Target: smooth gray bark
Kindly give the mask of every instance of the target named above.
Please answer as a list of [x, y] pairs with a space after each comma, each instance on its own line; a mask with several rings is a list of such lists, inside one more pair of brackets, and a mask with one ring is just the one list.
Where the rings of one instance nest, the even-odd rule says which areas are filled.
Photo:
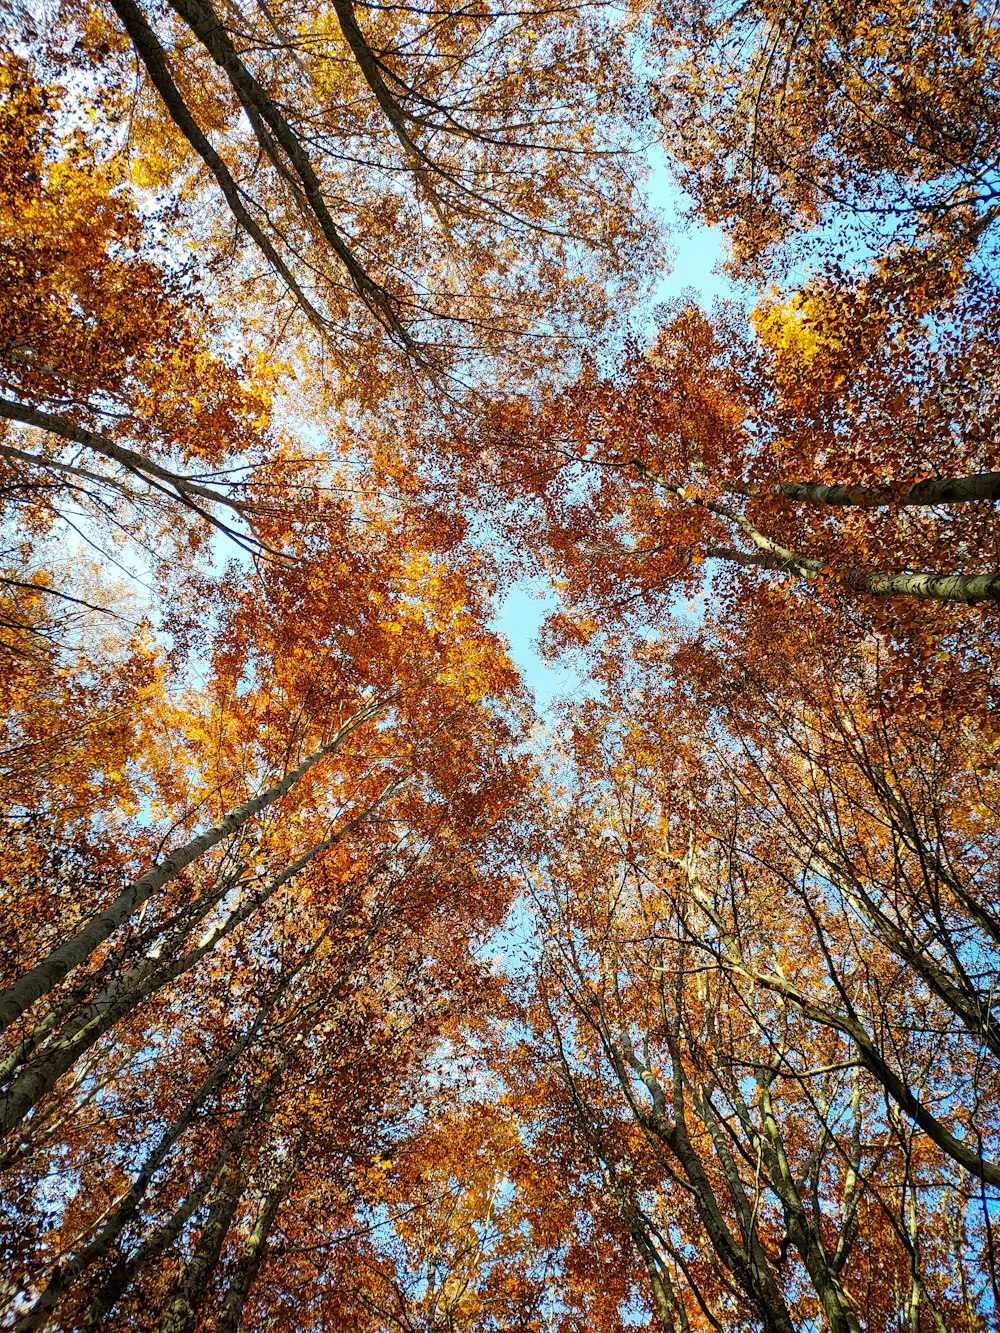
[[708, 543], [702, 549], [703, 556], [745, 566], [781, 571], [809, 580], [824, 577], [853, 591], [880, 597], [902, 596], [973, 604], [985, 601], [1000, 601], [1000, 573], [957, 575], [934, 573], [890, 573], [839, 567], [829, 561], [796, 552], [767, 537], [743, 514], [650, 469], [640, 458], [632, 458], [629, 463], [646, 479], [687, 504], [722, 518], [743, 533], [755, 549], [751, 552]]

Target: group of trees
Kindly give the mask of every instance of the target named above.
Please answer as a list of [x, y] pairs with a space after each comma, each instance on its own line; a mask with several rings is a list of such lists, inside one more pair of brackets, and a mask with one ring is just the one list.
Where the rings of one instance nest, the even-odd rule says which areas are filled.
[[[0, 29], [0, 934], [0, 1328], [539, 1333], [576, 1330], [977, 1333], [1000, 1329], [1000, 804], [996, 607], [1000, 600], [1000, 304], [995, 265], [1000, 182], [1000, 25], [987, 5], [824, 6], [640, 4], [264, 2], [16, 0]], [[697, 218], [723, 229], [734, 296], [710, 310], [693, 298], [648, 308], [668, 242], [643, 186], [655, 148]], [[541, 719], [494, 623], [498, 598], [539, 576], [553, 589], [543, 648], [574, 660], [586, 688]]]

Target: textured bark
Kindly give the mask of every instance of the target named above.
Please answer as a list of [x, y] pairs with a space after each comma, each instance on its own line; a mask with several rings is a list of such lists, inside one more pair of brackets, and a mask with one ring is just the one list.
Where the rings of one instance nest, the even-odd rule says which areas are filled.
[[705, 557], [742, 565], [787, 572], [797, 577], [816, 578], [825, 575], [830, 581], [855, 591], [878, 597], [902, 596], [973, 604], [986, 601], [1000, 601], [1000, 573], [976, 575], [950, 575], [934, 573], [911, 573], [893, 574], [830, 566], [812, 558], [790, 554], [789, 558], [782, 558], [764, 551], [744, 552], [728, 547], [709, 545], [704, 548]]
[[1000, 574], [964, 575], [949, 575], [930, 573], [887, 574], [850, 570], [836, 576], [854, 590], [878, 597], [903, 596], [973, 604], [986, 601], [1000, 601]]
[[778, 483], [772, 491], [786, 499], [830, 506], [865, 508], [929, 506], [1000, 499], [1000, 472], [987, 472], [956, 478], [933, 478], [905, 487], [896, 486], [832, 485], [809, 483]]
[[215, 1323], [214, 1333], [239, 1333], [247, 1300], [265, 1257], [268, 1240], [279, 1210], [286, 1197], [298, 1165], [298, 1149], [281, 1172], [278, 1179], [266, 1193], [252, 1230], [237, 1259], [234, 1273], [223, 1301], [220, 1313]]
[[192, 1254], [182, 1270], [179, 1290], [171, 1301], [158, 1327], [158, 1333], [193, 1333], [200, 1310], [206, 1299], [213, 1274], [221, 1256], [227, 1235], [243, 1195], [246, 1185], [244, 1172], [239, 1162], [232, 1156], [220, 1173], [217, 1186], [204, 1227]]

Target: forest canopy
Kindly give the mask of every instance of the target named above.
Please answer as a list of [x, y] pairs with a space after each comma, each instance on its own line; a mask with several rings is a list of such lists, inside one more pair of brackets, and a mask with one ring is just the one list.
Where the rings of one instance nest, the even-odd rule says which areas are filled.
[[[5, 0], [0, 25], [0, 1328], [26, 1333], [1000, 1333], [1000, 18], [980, 0], [793, 6], [763, 0], [466, 1]], [[549, 703], [500, 614], [542, 589], [541, 653], [577, 685]], [[689, 244], [708, 227], [720, 243], [719, 296], [683, 287]]]

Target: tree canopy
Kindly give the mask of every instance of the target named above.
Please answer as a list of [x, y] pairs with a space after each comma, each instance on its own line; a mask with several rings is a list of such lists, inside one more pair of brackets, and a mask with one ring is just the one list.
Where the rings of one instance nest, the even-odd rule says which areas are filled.
[[[1000, 1328], [1000, 286], [1000, 19], [983, 3], [785, 7], [770, 4], [325, 0], [15, 0], [0, 17], [0, 1321], [16, 1333], [628, 1333], [996, 1333]], [[542, 653], [573, 668], [580, 689], [543, 707], [499, 622], [501, 606], [543, 587]], [[723, 296], [661, 296], [671, 261], [683, 277], [689, 227], [718, 229]]]

